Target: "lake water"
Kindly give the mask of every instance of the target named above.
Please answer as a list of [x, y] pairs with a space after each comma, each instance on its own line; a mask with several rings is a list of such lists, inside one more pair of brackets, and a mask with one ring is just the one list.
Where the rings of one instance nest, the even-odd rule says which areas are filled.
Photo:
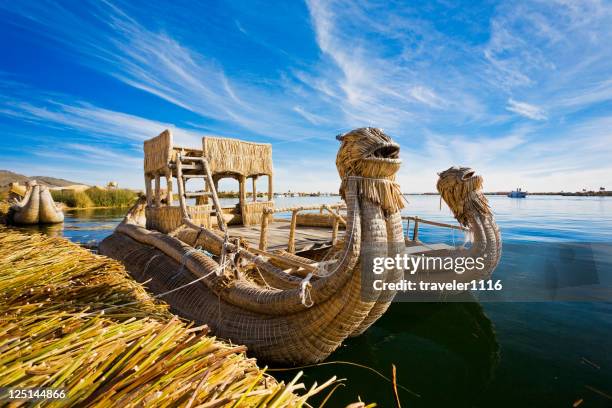
[[[362, 336], [347, 341], [327, 361], [345, 361], [370, 367], [390, 378], [392, 363], [397, 367], [398, 383], [413, 392], [399, 389], [403, 407], [456, 406], [463, 407], [520, 406], [570, 406], [582, 399], [581, 407], [612, 407], [612, 303], [608, 293], [589, 289], [612, 286], [609, 245], [612, 241], [612, 198], [533, 196], [524, 199], [511, 199], [501, 196], [491, 196], [490, 202], [502, 232], [504, 251], [494, 278], [513, 288], [509, 299], [490, 298], [483, 302], [449, 303], [394, 303], [383, 317]], [[367, 369], [341, 363], [303, 369], [307, 383], [323, 381], [333, 375], [346, 379], [344, 387], [338, 388], [326, 406], [340, 407], [360, 396], [363, 401], [376, 402], [383, 407], [394, 406], [391, 384]], [[76, 242], [95, 243], [109, 234], [124, 214], [124, 210], [68, 211], [64, 225], [45, 229], [50, 234], [62, 235]], [[438, 196], [407, 196], [409, 204], [405, 214], [438, 221], [453, 222], [450, 210], [440, 205]], [[463, 234], [422, 224], [419, 235], [425, 242], [462, 242]], [[277, 207], [336, 202], [337, 197], [276, 199]], [[573, 298], [563, 294], [563, 288], [590, 288]], [[278, 377], [290, 378], [295, 371], [272, 373]], [[538, 286], [543, 290], [532, 293], [527, 289]], [[527, 295], [521, 299], [521, 288]]]

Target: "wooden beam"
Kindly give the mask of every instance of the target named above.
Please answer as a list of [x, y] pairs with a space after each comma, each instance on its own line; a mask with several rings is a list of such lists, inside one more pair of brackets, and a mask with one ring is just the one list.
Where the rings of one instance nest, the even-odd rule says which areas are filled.
[[160, 175], [156, 173], [155, 178], [155, 206], [160, 208], [161, 204], [161, 190]]
[[292, 259], [290, 259], [280, 254], [276, 254], [268, 251], [254, 248], [248, 248], [248, 251], [252, 252], [256, 254], [280, 260], [285, 263], [299, 267], [309, 271], [310, 272], [316, 272], [318, 269], [318, 263], [309, 264]]
[[418, 219], [418, 222], [435, 226], [448, 228], [455, 229], [463, 231], [469, 231], [469, 228], [468, 228], [461, 226], [445, 223], [433, 221], [425, 220], [415, 216], [402, 216], [403, 221], [404, 220], [413, 220], [416, 222]]
[[151, 183], [152, 179], [150, 175], [149, 174], [145, 174], [145, 188], [146, 196], [147, 206], [151, 206], [152, 202], [152, 192]]
[[289, 239], [287, 252], [291, 253], [295, 253], [295, 234], [297, 222], [297, 218], [298, 210], [294, 210], [292, 213], [290, 229], [289, 235]]
[[255, 202], [257, 201], [257, 188], [256, 186], [257, 176], [253, 176], [252, 179], [252, 192], [253, 198], [252, 196], [252, 201]]

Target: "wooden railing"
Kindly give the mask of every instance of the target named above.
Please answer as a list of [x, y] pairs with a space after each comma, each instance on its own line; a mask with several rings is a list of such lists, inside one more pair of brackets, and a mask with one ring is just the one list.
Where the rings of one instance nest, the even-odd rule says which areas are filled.
[[288, 241], [287, 252], [291, 253], [295, 253], [295, 234], [297, 227], [297, 216], [300, 211], [304, 211], [319, 210], [321, 214], [325, 211], [331, 214], [334, 218], [332, 229], [332, 242], [335, 243], [337, 238], [339, 223], [346, 225], [346, 220], [338, 213], [340, 209], [345, 208], [345, 203], [339, 203], [335, 204], [329, 204], [291, 207], [277, 208], [264, 208], [261, 224], [259, 250], [266, 251], [268, 244], [268, 228], [273, 219], [274, 214], [292, 212]]
[[414, 216], [402, 216], [402, 220], [407, 220], [406, 231], [406, 240], [409, 240], [409, 236], [410, 220], [414, 221], [412, 241], [418, 241], [419, 224], [426, 224], [446, 228], [454, 229], [462, 231], [469, 231], [469, 228], [463, 227], [463, 226], [433, 221], [422, 219], [418, 217]]

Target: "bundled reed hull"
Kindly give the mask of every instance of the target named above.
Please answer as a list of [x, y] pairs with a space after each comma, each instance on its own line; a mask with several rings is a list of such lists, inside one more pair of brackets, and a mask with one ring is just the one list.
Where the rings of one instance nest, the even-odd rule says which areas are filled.
[[[361, 286], [361, 274], [359, 260], [362, 243], [395, 241], [401, 248], [403, 241], [400, 216], [384, 217], [380, 208], [367, 201], [349, 201], [356, 211], [349, 211], [347, 228], [353, 232], [351, 240], [345, 244], [348, 251], [335, 265], [331, 274], [312, 278], [306, 293], [301, 290], [303, 279], [289, 274], [252, 254], [250, 260], [247, 249], [237, 252], [258, 267], [259, 273], [253, 276], [216, 275], [219, 265], [214, 258], [193, 249], [199, 247], [218, 254], [220, 242], [215, 240], [215, 233], [189, 228], [177, 231], [172, 236], [147, 229], [134, 223], [123, 223], [114, 234], [102, 241], [99, 248], [100, 253], [123, 261], [127, 269], [137, 280], [148, 281], [147, 285], [156, 293], [171, 292], [163, 296], [178, 314], [195, 321], [208, 324], [215, 335], [236, 343], [244, 344], [259, 358], [269, 362], [296, 364], [314, 363], [323, 360], [348, 337], [361, 332], [371, 325], [386, 309], [391, 299], [362, 299]], [[382, 280], [399, 280], [398, 271], [393, 271], [381, 276]], [[388, 250], [394, 246], [385, 246], [384, 256], [391, 256]], [[260, 277], [266, 284], [258, 282]]]
[[60, 223], [64, 221], [64, 215], [62, 211], [56, 207], [55, 203], [47, 187], [39, 185], [35, 183], [29, 183], [27, 189], [25, 196], [21, 201], [13, 205], [9, 214], [9, 222], [16, 224], [23, 225], [37, 224], [41, 223], [45, 224]]
[[[379, 130], [367, 128], [345, 135], [338, 158], [339, 171], [344, 179], [342, 188], [347, 210], [344, 220], [346, 232], [342, 241], [329, 248], [317, 267], [310, 267], [316, 261], [288, 253], [276, 254], [254, 251], [228, 228], [228, 240], [220, 231], [201, 226], [186, 216], [182, 226], [172, 231], [156, 231], [149, 228], [154, 224], [145, 218], [153, 213], [145, 210], [144, 201], [132, 209], [122, 224], [99, 247], [101, 253], [124, 262], [131, 274], [141, 281], [147, 281], [153, 291], [164, 294], [174, 309], [183, 316], [210, 326], [216, 335], [247, 346], [258, 357], [267, 361], [288, 364], [313, 363], [324, 359], [348, 337], [363, 332], [386, 310], [393, 296], [373, 294], [365, 300], [362, 295], [361, 266], [362, 250], [376, 248], [379, 256], [395, 256], [404, 246], [400, 210], [403, 204], [393, 179], [399, 167], [398, 146]], [[245, 177], [272, 173], [271, 146], [220, 138], [203, 138], [202, 154], [214, 176], [238, 175], [243, 185]], [[145, 143], [145, 172], [155, 172], [182, 178], [174, 169], [183, 167], [182, 151], [172, 145], [171, 135], [166, 132]], [[242, 222], [245, 226], [265, 221], [264, 213], [273, 209], [273, 202], [247, 202], [241, 197]], [[398, 281], [402, 275], [399, 270], [389, 270], [379, 277], [384, 281]], [[374, 154], [376, 148], [385, 148], [384, 154]], [[287, 271], [280, 268], [287, 264], [295, 266]], [[263, 238], [259, 245], [265, 247], [266, 242]], [[185, 189], [179, 181], [179, 192]], [[191, 156], [199, 153], [191, 150]]]

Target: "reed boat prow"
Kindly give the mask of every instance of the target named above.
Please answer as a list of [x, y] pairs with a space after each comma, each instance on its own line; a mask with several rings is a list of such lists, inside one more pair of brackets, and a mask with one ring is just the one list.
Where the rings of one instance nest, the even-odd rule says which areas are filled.
[[[64, 219], [64, 215], [61, 209], [57, 207], [47, 187], [39, 184], [33, 180], [26, 183], [25, 193], [19, 194], [20, 190], [15, 187], [11, 186], [11, 192], [14, 192], [13, 202], [9, 211], [8, 218], [9, 223], [19, 225], [46, 224], [61, 223]], [[20, 194], [23, 198], [19, 199], [18, 198]]]
[[[216, 336], [249, 346], [250, 351], [265, 361], [296, 364], [312, 363], [323, 360], [348, 337], [362, 333], [385, 312], [393, 298], [393, 293], [370, 294], [363, 298], [361, 267], [365, 247], [369, 256], [394, 257], [407, 249], [401, 216], [404, 200], [395, 178], [401, 164], [398, 145], [380, 129], [360, 128], [342, 135], [336, 165], [342, 181], [340, 189], [343, 204], [278, 208], [274, 206], [272, 154], [271, 146], [232, 139], [203, 137], [201, 150], [174, 146], [170, 130], [144, 142], [146, 196], [133, 207], [114, 233], [99, 244], [100, 253], [122, 261], [137, 280], [148, 281], [149, 288], [169, 303], [177, 313], [189, 319], [209, 325]], [[239, 185], [238, 205], [222, 208], [217, 192], [219, 180], [230, 177], [237, 180]], [[394, 269], [377, 276], [384, 282], [396, 282], [403, 277], [403, 270]], [[267, 176], [266, 199], [257, 202], [256, 181]], [[250, 178], [253, 184], [251, 200], [247, 195], [246, 183]], [[291, 213], [290, 221], [273, 217], [279, 213]], [[201, 189], [191, 187], [198, 179]], [[178, 192], [178, 202], [173, 193], [175, 186]]]

